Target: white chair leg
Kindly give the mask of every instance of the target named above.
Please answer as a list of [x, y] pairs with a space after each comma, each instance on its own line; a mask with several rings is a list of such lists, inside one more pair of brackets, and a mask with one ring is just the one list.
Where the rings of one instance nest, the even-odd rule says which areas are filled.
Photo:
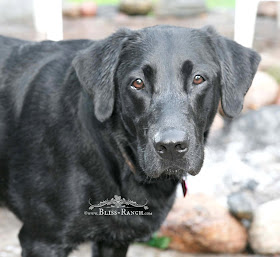
[[279, 30], [280, 28], [280, 0], [277, 4], [277, 24]]
[[63, 32], [62, 9], [62, 0], [33, 0], [33, 14], [35, 27], [38, 34], [38, 39], [42, 40], [43, 39], [55, 40], [55, 41], [63, 39]]
[[234, 33], [234, 37], [235, 41], [246, 47], [252, 47], [255, 29], [255, 24], [257, 12], [258, 5], [259, 1], [257, 0], [236, 0], [235, 9], [235, 18]]

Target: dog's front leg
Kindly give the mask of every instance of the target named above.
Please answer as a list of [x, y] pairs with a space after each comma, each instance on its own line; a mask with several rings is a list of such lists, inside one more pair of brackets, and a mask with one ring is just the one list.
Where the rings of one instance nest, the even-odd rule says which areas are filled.
[[114, 247], [116, 246], [110, 246], [103, 243], [96, 243], [94, 242], [92, 246], [92, 257], [126, 257], [126, 254], [128, 249], [128, 245], [124, 246]]
[[29, 228], [25, 226], [23, 226], [20, 231], [19, 236], [20, 243], [22, 248], [22, 257], [67, 257], [70, 252], [70, 248], [68, 249], [60, 244], [55, 243], [54, 239], [50, 240], [50, 238], [43, 237], [37, 234], [35, 229], [33, 228]]

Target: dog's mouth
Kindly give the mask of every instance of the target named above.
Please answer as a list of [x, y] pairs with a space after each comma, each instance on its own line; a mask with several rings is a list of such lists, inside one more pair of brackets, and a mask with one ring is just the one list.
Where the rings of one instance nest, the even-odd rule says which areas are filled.
[[153, 179], [153, 180], [168, 179], [176, 179], [180, 182], [182, 189], [183, 194], [184, 198], [186, 196], [188, 191], [187, 182], [187, 172], [184, 170], [180, 168], [176, 167], [170, 167], [161, 172], [156, 172], [152, 174], [151, 174], [147, 176]]
[[186, 196], [188, 191], [187, 182], [187, 172], [182, 169], [178, 168], [167, 168], [163, 173], [163, 175], [171, 176], [175, 176], [175, 177], [179, 178], [179, 180], [181, 184], [183, 194], [184, 198]]
[[169, 167], [162, 172], [160, 173], [163, 175], [172, 176], [176, 176], [174, 177], [180, 178], [186, 174], [187, 173], [184, 169], [174, 166], [176, 167]]
[[[186, 196], [188, 190], [187, 185], [186, 178], [188, 173], [192, 174], [193, 176], [192, 172], [180, 167], [176, 165], [172, 165], [160, 171], [150, 173], [145, 175], [149, 177], [153, 180], [162, 179], [167, 179], [174, 178], [180, 181], [182, 187], [183, 195]], [[126, 163], [129, 167], [129, 168], [135, 175], [137, 174], [136, 169], [136, 164], [135, 166], [136, 161], [133, 154], [132, 153], [132, 149], [129, 147], [125, 147], [125, 151], [124, 149], [121, 151]]]

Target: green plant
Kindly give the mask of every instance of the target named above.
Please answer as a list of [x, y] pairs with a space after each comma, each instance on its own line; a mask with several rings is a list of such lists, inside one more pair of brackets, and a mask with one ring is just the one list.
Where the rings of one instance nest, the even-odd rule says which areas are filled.
[[80, 3], [78, 4], [85, 2], [94, 2], [98, 5], [115, 5], [119, 4], [119, 0], [67, 0], [67, 1], [76, 3]]
[[[210, 8], [224, 7], [225, 8], [234, 8], [235, 6], [235, 0], [206, 0], [207, 6]], [[247, 0], [243, 0], [245, 1]]]
[[280, 65], [278, 66], [274, 66], [267, 69], [266, 72], [276, 79], [276, 80], [280, 86]]
[[164, 249], [168, 248], [169, 244], [171, 240], [169, 237], [159, 236], [156, 234], [154, 234], [151, 238], [146, 244], [150, 246], [162, 249]]

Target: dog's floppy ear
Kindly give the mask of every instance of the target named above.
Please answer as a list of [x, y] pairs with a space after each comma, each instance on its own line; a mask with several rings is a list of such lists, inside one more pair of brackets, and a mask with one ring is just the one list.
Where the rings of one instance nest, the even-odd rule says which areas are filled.
[[98, 120], [102, 122], [109, 118], [112, 114], [114, 106], [115, 94], [114, 75], [119, 62], [119, 58], [123, 45], [131, 31], [127, 29], [123, 29], [118, 31], [106, 39], [95, 42], [87, 48], [79, 52], [73, 61], [73, 65], [79, 80], [86, 92], [93, 98], [94, 104], [94, 113]]
[[243, 105], [244, 97], [250, 87], [258, 67], [258, 65], [261, 59], [258, 53], [237, 43], [234, 41], [218, 35], [212, 27], [203, 28], [210, 36], [219, 59], [221, 68], [221, 97], [222, 107], [224, 112], [227, 116], [231, 118], [236, 116], [242, 111]]

